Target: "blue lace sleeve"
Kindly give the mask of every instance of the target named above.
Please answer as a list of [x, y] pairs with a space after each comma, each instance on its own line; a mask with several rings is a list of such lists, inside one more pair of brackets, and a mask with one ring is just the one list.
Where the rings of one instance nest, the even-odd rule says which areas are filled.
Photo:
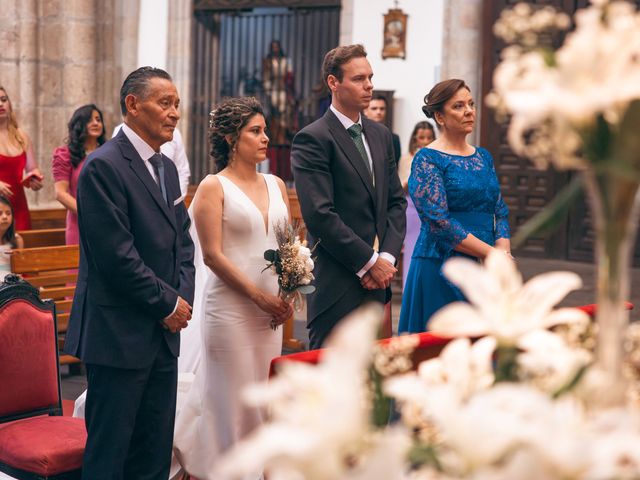
[[422, 223], [427, 225], [428, 231], [434, 240], [440, 255], [446, 255], [467, 237], [468, 233], [458, 221], [450, 217], [444, 180], [443, 158], [436, 152], [430, 153], [428, 149], [421, 149], [414, 158], [408, 184], [408, 189]]
[[[500, 192], [495, 207], [495, 238], [510, 238], [510, 229], [508, 221], [509, 210], [503, 199], [502, 195]], [[485, 148], [478, 148], [479, 152], [487, 158], [490, 163], [491, 169], [497, 180], [497, 176], [492, 156]]]
[[510, 229], [508, 221], [509, 210], [504, 201], [501, 193], [496, 204], [495, 217], [496, 221], [495, 232], [495, 238], [510, 238]]

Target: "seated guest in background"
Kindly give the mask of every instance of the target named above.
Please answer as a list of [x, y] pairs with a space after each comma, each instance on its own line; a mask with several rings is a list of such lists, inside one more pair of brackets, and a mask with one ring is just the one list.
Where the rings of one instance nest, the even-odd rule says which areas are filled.
[[453, 256], [462, 256], [482, 260], [495, 248], [510, 256], [508, 209], [503, 201], [491, 154], [483, 148], [470, 145], [465, 138], [472, 132], [476, 118], [476, 107], [469, 88], [463, 80], [453, 79], [437, 83], [426, 96], [423, 110], [427, 117], [435, 120], [441, 133], [440, 137], [415, 155], [408, 183], [408, 189], [422, 222], [420, 234], [415, 246], [404, 292], [398, 332], [420, 332], [425, 330], [433, 313], [450, 302], [464, 299], [461, 293], [444, 278], [441, 269], [444, 261]]
[[[188, 159], [180, 131], [176, 128], [174, 132], [172, 141], [167, 142], [161, 146], [161, 152], [170, 159], [172, 160], [175, 165], [178, 172], [180, 185], [181, 195], [186, 196], [190, 178], [190, 168]], [[112, 138], [116, 136], [123, 124], [121, 123], [115, 127], [112, 134]], [[122, 112], [123, 116], [127, 113], [126, 112]]]
[[[376, 94], [372, 98], [368, 108], [367, 107], [364, 111], [365, 116], [370, 120], [380, 123], [385, 123], [387, 112], [387, 100], [385, 96], [380, 94]], [[392, 132], [392, 140], [395, 157], [396, 165], [398, 164], [401, 154], [401, 148], [399, 136]]]
[[408, 194], [408, 180], [413, 159], [417, 151], [431, 143], [435, 138], [435, 130], [431, 123], [427, 121], [421, 121], [416, 124], [411, 135], [409, 145], [409, 151], [402, 156], [399, 161], [398, 172], [403, 189], [406, 193], [407, 203], [406, 216], [407, 224], [403, 250], [402, 274], [403, 278], [402, 284], [404, 289], [414, 247], [420, 230], [420, 219], [412, 200]]
[[11, 200], [14, 210], [15, 225], [17, 230], [25, 230], [31, 228], [30, 218], [27, 200], [24, 191], [24, 187], [30, 188], [35, 191], [41, 189], [43, 177], [38, 168], [35, 158], [31, 141], [26, 133], [18, 127], [17, 120], [9, 98], [4, 87], [0, 86], [0, 194]]
[[87, 155], [93, 151], [99, 146], [105, 143], [105, 131], [102, 113], [94, 104], [89, 104], [76, 109], [68, 123], [68, 136], [65, 145], [59, 147], [54, 151], [52, 159], [52, 166], [56, 199], [67, 209], [65, 240], [67, 245], [79, 244], [76, 194], [78, 178]]
[[15, 233], [15, 225], [12, 206], [10, 201], [5, 197], [0, 195], [0, 273], [4, 274], [10, 272], [10, 258], [7, 252], [15, 248], [24, 248], [24, 243], [22, 237]]

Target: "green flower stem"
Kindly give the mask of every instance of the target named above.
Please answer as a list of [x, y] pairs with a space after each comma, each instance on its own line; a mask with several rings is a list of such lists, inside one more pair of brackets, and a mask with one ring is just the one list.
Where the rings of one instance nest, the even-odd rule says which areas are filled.
[[598, 308], [596, 318], [598, 328], [597, 361], [599, 366], [607, 375], [609, 403], [620, 404], [623, 400], [624, 383], [622, 375], [623, 369], [623, 339], [629, 318], [623, 302], [629, 298], [629, 288], [630, 268], [637, 224], [640, 182], [637, 178], [622, 176], [611, 170], [601, 170], [596, 172], [588, 171], [584, 173], [591, 203], [596, 231], [597, 299]]
[[388, 424], [391, 413], [391, 399], [383, 393], [382, 385], [384, 378], [372, 365], [370, 368], [370, 378], [373, 397], [372, 420], [373, 425], [378, 428], [383, 428]]
[[500, 346], [496, 349], [495, 358], [495, 382], [514, 382], [518, 380], [517, 371], [517, 357], [519, 350], [515, 347], [510, 347]]

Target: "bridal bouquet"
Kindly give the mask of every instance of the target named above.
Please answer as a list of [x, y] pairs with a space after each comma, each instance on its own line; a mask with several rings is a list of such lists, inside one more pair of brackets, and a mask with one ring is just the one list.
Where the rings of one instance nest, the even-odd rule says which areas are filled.
[[306, 240], [300, 240], [300, 227], [285, 221], [274, 224], [273, 228], [278, 245], [278, 249], [269, 249], [264, 252], [264, 257], [269, 263], [265, 269], [271, 269], [277, 273], [281, 298], [294, 303], [294, 307], [298, 312], [302, 307], [302, 295], [311, 293], [315, 291], [315, 287], [309, 283], [314, 279], [313, 273], [314, 263], [312, 256], [313, 249], [308, 248]]

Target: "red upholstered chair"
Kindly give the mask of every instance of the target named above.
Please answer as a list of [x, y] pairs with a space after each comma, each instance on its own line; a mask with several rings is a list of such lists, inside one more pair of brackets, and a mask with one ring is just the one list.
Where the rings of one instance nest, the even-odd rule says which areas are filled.
[[[444, 347], [451, 339], [438, 336], [428, 332], [413, 334], [419, 341], [418, 345], [412, 355], [412, 359], [414, 368], [422, 361], [438, 356]], [[317, 349], [277, 357], [271, 360], [269, 376], [271, 377], [277, 374], [277, 370], [283, 363], [293, 361], [316, 364], [320, 361], [325, 349]], [[378, 341], [381, 345], [385, 345], [393, 340], [393, 338], [386, 338]]]
[[62, 416], [55, 307], [53, 301], [40, 301], [38, 290], [14, 275], [7, 275], [0, 287], [0, 471], [19, 479], [79, 479], [86, 440], [84, 420]]

